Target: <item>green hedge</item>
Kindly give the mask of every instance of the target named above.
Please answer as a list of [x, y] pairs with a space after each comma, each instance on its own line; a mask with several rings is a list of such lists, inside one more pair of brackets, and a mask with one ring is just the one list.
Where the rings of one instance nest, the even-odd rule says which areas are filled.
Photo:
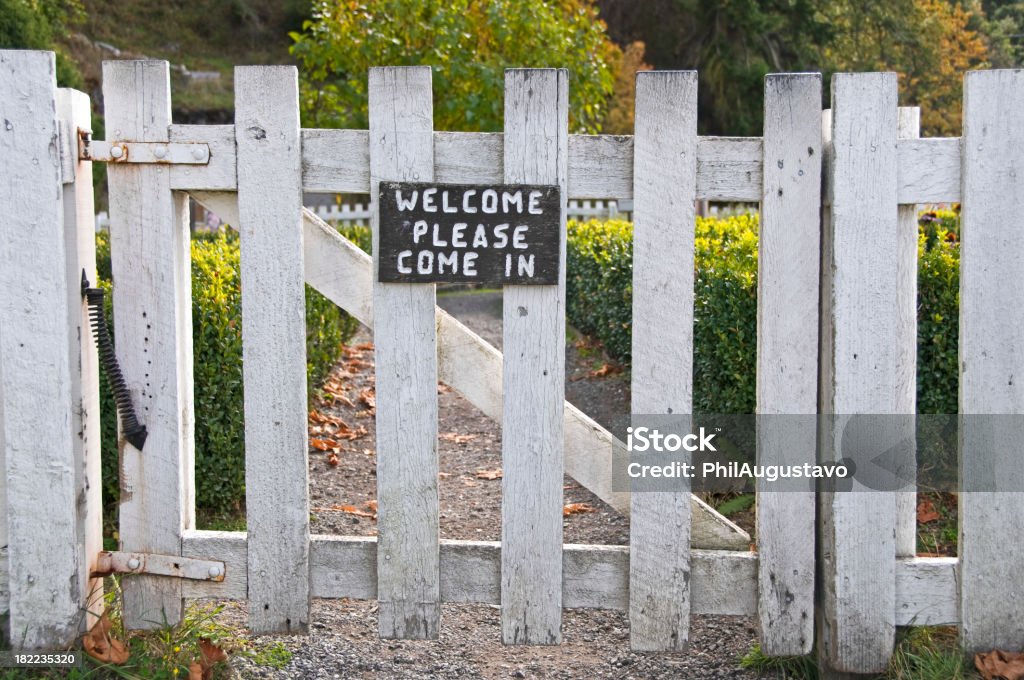
[[[757, 285], [757, 214], [721, 218], [697, 218], [695, 236], [694, 365], [694, 411], [702, 413], [753, 413], [755, 404]], [[628, 364], [631, 348], [632, 254], [632, 224], [623, 221], [569, 223], [567, 254], [567, 311], [570, 324], [602, 341], [612, 356]], [[921, 413], [956, 413], [957, 404], [958, 245], [955, 238], [958, 215], [952, 212], [922, 214], [919, 254], [918, 402]]]
[[[244, 482], [245, 478], [241, 320], [241, 296], [239, 274], [239, 244], [236, 232], [226, 230], [218, 233], [194, 235], [191, 246], [196, 466], [196, 503], [198, 508], [216, 511], [236, 510], [244, 504]], [[337, 358], [341, 345], [356, 330], [357, 322], [324, 297], [306, 286], [307, 342], [307, 374], [311, 390], [318, 386]], [[101, 383], [102, 453], [105, 504], [116, 502], [118, 491], [118, 460], [114, 404], [104, 375]], [[109, 241], [105, 233], [97, 234], [97, 264], [101, 285], [109, 291], [111, 284]], [[363, 243], [367, 241], [365, 229], [356, 229], [349, 235]], [[108, 319], [112, 319], [109, 292], [106, 299]]]

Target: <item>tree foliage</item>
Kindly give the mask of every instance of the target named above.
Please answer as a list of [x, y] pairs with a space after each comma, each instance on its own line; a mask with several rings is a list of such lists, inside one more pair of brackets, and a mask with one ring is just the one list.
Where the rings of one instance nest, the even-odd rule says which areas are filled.
[[829, 18], [837, 32], [825, 52], [825, 61], [833, 71], [867, 71], [896, 70], [900, 77], [901, 104], [921, 106], [921, 125], [923, 135], [959, 135], [962, 95], [963, 71], [987, 66], [988, 46], [984, 36], [970, 27], [972, 13], [963, 7], [943, 0], [889, 0], [876, 3], [845, 2], [834, 5]]
[[[647, 46], [646, 58], [658, 69], [698, 69], [701, 131], [705, 133], [755, 135], [760, 133], [763, 105], [763, 78], [766, 73], [803, 70], [824, 72], [885, 70], [899, 72], [902, 104], [922, 106], [922, 131], [927, 134], [958, 134], [962, 75], [966, 69], [986, 67], [991, 49], [982, 8], [972, 3], [947, 0], [669, 0], [644, 0], [644, 12], [637, 12], [634, 0], [600, 0], [601, 13], [608, 21], [613, 38], [621, 42], [643, 40]], [[1004, 35], [1014, 35], [1017, 15], [1024, 18], [1024, 4], [989, 0], [999, 8]]]
[[0, 48], [51, 50], [56, 52], [57, 72], [57, 81], [60, 86], [81, 87], [82, 79], [74, 63], [56, 42], [64, 35], [69, 25], [82, 19], [83, 11], [79, 0], [0, 0]]
[[392, 65], [430, 65], [433, 69], [435, 129], [474, 131], [497, 131], [503, 128], [503, 72], [508, 67], [563, 67], [569, 69], [570, 125], [574, 131], [598, 132], [614, 82], [613, 63], [620, 58], [618, 48], [610, 41], [589, 0], [494, 0], [486, 3], [469, 0], [356, 0], [318, 2], [302, 33], [292, 33], [292, 51], [302, 66], [301, 89], [304, 124], [320, 127], [367, 127], [367, 75], [369, 67]]

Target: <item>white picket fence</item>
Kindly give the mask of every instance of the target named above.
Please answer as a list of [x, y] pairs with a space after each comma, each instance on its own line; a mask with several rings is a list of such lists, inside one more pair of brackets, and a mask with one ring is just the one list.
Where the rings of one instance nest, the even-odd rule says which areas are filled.
[[[319, 219], [336, 226], [369, 226], [372, 215], [371, 205], [360, 203], [335, 203], [325, 204], [307, 205]], [[632, 210], [632, 201], [572, 200], [568, 202], [567, 215], [569, 219], [587, 220], [592, 219], [627, 219]], [[96, 214], [96, 231], [109, 229], [109, 214], [105, 211]], [[193, 229], [206, 229], [208, 222], [193, 222]]]
[[[746, 614], [759, 620], [763, 650], [772, 655], [809, 653], [814, 642], [830, 670], [863, 673], [881, 671], [891, 655], [896, 626], [957, 624], [967, 649], [1024, 647], [1024, 565], [1011, 538], [1024, 522], [1024, 494], [961, 494], [960, 558], [915, 558], [913, 493], [759, 493], [757, 549], [687, 492], [625, 495], [611, 488], [611, 435], [564, 401], [564, 260], [560, 285], [505, 288], [504, 356], [435, 307], [434, 286], [377, 283], [372, 260], [301, 205], [303, 192], [373, 194], [380, 180], [558, 184], [564, 200], [611, 196], [634, 201], [633, 412], [686, 414], [691, 410], [693, 276], [695, 200], [760, 203], [757, 406], [763, 414], [914, 412], [916, 203], [962, 202], [961, 412], [1024, 412], [1024, 327], [1022, 241], [1008, 206], [1024, 205], [1017, 169], [1024, 166], [1024, 72], [974, 71], [966, 76], [963, 139], [918, 139], [916, 110], [897, 109], [895, 74], [840, 74], [833, 77], [831, 110], [822, 114], [819, 74], [767, 76], [763, 138], [698, 136], [695, 72], [638, 73], [634, 137], [569, 135], [566, 72], [559, 70], [510, 70], [505, 77], [505, 134], [434, 132], [430, 68], [371, 69], [368, 130], [300, 130], [296, 70], [291, 67], [238, 67], [235, 126], [172, 125], [167, 63], [119, 60], [103, 65], [107, 135], [128, 159], [108, 163], [117, 354], [149, 437], [142, 452], [122, 441], [119, 559], [137, 572], [124, 578], [127, 623], [138, 628], [180, 620], [184, 598], [248, 599], [250, 628], [257, 632], [307, 630], [311, 598], [377, 598], [382, 637], [437, 638], [441, 601], [501, 604], [502, 638], [508, 644], [558, 644], [564, 606], [627, 610], [636, 650], [683, 650], [692, 614]], [[0, 592], [15, 647], [42, 648], [66, 644], [81, 630], [100, 544], [96, 360], [79, 294], [81, 271], [95, 279], [90, 163], [78, 153], [78, 131], [90, 127], [85, 95], [55, 88], [51, 53], [0, 51], [0, 147], [3, 151], [0, 340], [0, 435], [6, 473], [2, 504], [7, 584]], [[241, 230], [248, 533], [195, 530], [188, 195]], [[377, 375], [378, 538], [309, 535], [303, 283], [308, 283], [374, 329]], [[436, 382], [440, 378], [503, 424], [502, 542], [439, 540]], [[630, 546], [562, 545], [562, 471], [630, 516]], [[760, 462], [794, 464], [840, 458], [837, 448], [809, 440], [786, 451], [762, 445]], [[962, 475], [994, 463], [965, 449]], [[158, 575], [159, 556], [171, 556], [176, 576]]]

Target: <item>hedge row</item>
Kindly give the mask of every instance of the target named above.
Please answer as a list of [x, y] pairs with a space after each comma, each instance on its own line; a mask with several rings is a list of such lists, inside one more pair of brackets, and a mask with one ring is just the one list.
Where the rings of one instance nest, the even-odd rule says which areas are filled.
[[[697, 218], [695, 236], [694, 365], [694, 412], [711, 413], [753, 413], [755, 405], [757, 286], [757, 214], [747, 214], [722, 219]], [[955, 413], [957, 408], [957, 361], [959, 254], [957, 239], [958, 214], [951, 212], [923, 213], [919, 244], [918, 408], [921, 413]], [[602, 341], [611, 356], [628, 363], [631, 349], [632, 250], [632, 224], [622, 221], [569, 223], [567, 254], [567, 311], [570, 324]]]
[[[195, 234], [191, 243], [196, 475], [196, 504], [198, 508], [219, 511], [236, 510], [243, 506], [245, 477], [239, 244], [236, 232], [226, 230], [211, 235]], [[307, 285], [306, 292], [308, 385], [312, 391], [318, 386], [337, 358], [342, 344], [356, 330], [357, 322]], [[118, 458], [114, 403], [104, 376], [101, 381], [102, 459], [105, 504], [115, 503], [118, 497]], [[97, 237], [97, 264], [101, 285], [109, 291], [111, 287], [110, 250], [108, 236], [101, 232]], [[112, 320], [109, 293], [106, 297], [108, 320]]]

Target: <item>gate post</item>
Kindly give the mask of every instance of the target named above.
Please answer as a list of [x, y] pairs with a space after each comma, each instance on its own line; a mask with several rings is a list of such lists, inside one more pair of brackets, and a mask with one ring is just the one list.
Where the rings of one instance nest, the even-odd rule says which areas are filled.
[[7, 549], [5, 578], [0, 589], [9, 591], [9, 644], [16, 649], [61, 648], [71, 643], [78, 634], [84, 600], [81, 575], [86, 566], [78, 532], [76, 473], [79, 465], [73, 432], [73, 401], [69, 349], [68, 286], [65, 253], [60, 147], [56, 105], [55, 54], [38, 51], [0, 51], [0, 155], [4, 160], [5, 181], [0, 182], [0, 291], [0, 461], [7, 477], [0, 504]]
[[[122, 438], [119, 442], [121, 473], [120, 529], [121, 551], [180, 555], [182, 531], [194, 525], [194, 487], [192, 379], [192, 338], [188, 203], [186, 194], [171, 192], [170, 165], [110, 163], [108, 167], [111, 256], [116, 353], [140, 420], [149, 433], [142, 452]], [[103, 85], [107, 139], [112, 142], [168, 142], [171, 119], [169, 64], [163, 61], [108, 61], [103, 63]], [[124, 621], [128, 628], [155, 628], [179, 622], [183, 611], [180, 579], [133, 575], [124, 582]]]

